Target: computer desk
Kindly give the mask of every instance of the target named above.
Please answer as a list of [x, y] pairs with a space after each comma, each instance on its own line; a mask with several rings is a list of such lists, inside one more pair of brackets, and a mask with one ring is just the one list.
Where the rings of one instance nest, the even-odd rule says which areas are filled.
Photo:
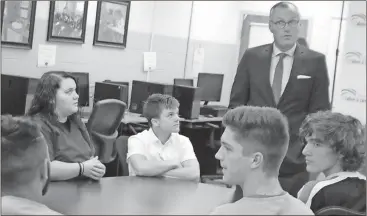
[[198, 119], [181, 119], [180, 122], [190, 124], [206, 123], [210, 122], [215, 123], [219, 123], [221, 122], [223, 118], [221, 117], [208, 117], [201, 115], [200, 115]]
[[[185, 119], [181, 118], [180, 121], [181, 127], [183, 127], [193, 129], [212, 128], [209, 139], [209, 143], [210, 147], [215, 148], [214, 137], [214, 133], [215, 129], [219, 129], [221, 127], [222, 117], [208, 117], [200, 115], [199, 118], [195, 119]], [[122, 124], [126, 125], [129, 129], [135, 133], [136, 133], [136, 130], [134, 129], [134, 125], [145, 124], [146, 126], [147, 122], [148, 122], [146, 118], [141, 116], [141, 114], [133, 113], [129, 112], [125, 112], [123, 119], [121, 121]], [[82, 118], [82, 122], [87, 123], [88, 122], [88, 118]]]
[[[193, 129], [197, 129], [205, 127], [209, 127], [213, 129], [213, 130], [219, 128], [218, 124], [221, 124], [222, 120], [222, 117], [213, 117], [199, 116], [199, 118], [195, 119], [187, 119], [181, 118], [180, 121], [181, 127], [184, 127]], [[132, 128], [134, 124], [147, 124], [147, 119], [139, 114], [127, 112], [121, 122], [122, 123], [129, 126], [131, 130], [135, 130]]]
[[167, 214], [171, 215], [178, 214], [183, 215], [196, 214], [208, 214], [216, 207], [222, 204], [232, 202], [234, 198], [235, 188], [228, 188], [215, 185], [191, 182], [182, 180], [175, 179], [148, 177], [110, 177], [103, 178], [99, 181], [90, 180], [84, 181], [73, 181], [51, 182], [49, 189], [44, 198], [43, 203], [52, 209], [66, 215], [76, 215], [80, 214], [91, 215], [121, 215], [126, 214], [131, 215], [135, 214], [142, 215], [144, 214], [155, 215]]
[[[132, 113], [128, 112], [125, 112], [123, 119], [122, 118], [121, 123], [125, 124], [134, 123], [147, 123], [147, 119], [146, 118], [141, 116], [141, 114]], [[82, 121], [85, 123], [87, 123], [89, 117], [83, 116], [82, 117]], [[88, 114], [89, 115], [91, 114], [91, 110]]]
[[[210, 136], [210, 142], [209, 142], [212, 147], [214, 147], [214, 130], [219, 128], [221, 127], [222, 117], [208, 117], [200, 115], [199, 118], [195, 119], [185, 119], [181, 118], [180, 121], [181, 126], [184, 127], [192, 129], [199, 129], [204, 127], [208, 127], [212, 129], [212, 132]], [[133, 125], [135, 124], [139, 125], [140, 124], [147, 124], [147, 119], [139, 114], [135, 113], [125, 112], [123, 119], [122, 118], [121, 123], [129, 127], [129, 129], [136, 133], [136, 132]], [[82, 117], [82, 122], [87, 123], [88, 122], [88, 118]]]
[[[181, 118], [180, 121], [181, 125], [191, 128], [193, 128], [196, 126], [201, 125], [205, 125], [210, 127], [214, 127], [216, 126], [212, 124], [216, 124], [221, 123], [222, 119], [222, 117], [208, 117], [200, 115], [199, 118], [195, 119], [185, 119]], [[122, 124], [144, 124], [148, 123], [146, 118], [141, 116], [141, 114], [133, 113], [129, 112], [125, 112], [123, 119], [121, 121]], [[82, 117], [82, 121], [86, 123], [88, 122], [88, 118], [84, 117]]]

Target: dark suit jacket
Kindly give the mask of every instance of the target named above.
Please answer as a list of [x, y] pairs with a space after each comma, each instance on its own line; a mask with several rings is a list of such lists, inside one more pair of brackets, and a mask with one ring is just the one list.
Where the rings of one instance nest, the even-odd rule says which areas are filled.
[[[233, 108], [237, 106], [244, 105], [261, 106], [274, 107], [280, 110], [288, 119], [290, 131], [290, 144], [287, 155], [282, 165], [279, 176], [291, 174], [290, 175], [304, 171], [305, 167], [303, 158], [301, 154], [302, 149], [302, 145], [299, 141], [298, 134], [299, 128], [306, 115], [317, 111], [330, 109], [329, 94], [328, 92], [329, 82], [326, 63], [324, 55], [297, 44], [294, 55], [293, 64], [289, 80], [278, 104], [276, 104], [274, 98], [270, 82], [270, 67], [273, 48], [273, 44], [268, 44], [248, 49], [244, 54], [239, 64], [231, 92], [230, 99], [229, 108]], [[310, 76], [310, 79], [297, 79], [297, 75], [303, 75]]]

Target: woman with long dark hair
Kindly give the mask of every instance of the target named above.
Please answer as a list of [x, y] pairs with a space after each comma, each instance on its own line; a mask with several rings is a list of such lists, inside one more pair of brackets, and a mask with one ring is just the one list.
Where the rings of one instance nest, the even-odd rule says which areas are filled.
[[48, 145], [48, 149], [51, 162], [51, 180], [64, 180], [87, 177], [98, 180], [105, 174], [105, 166], [94, 156], [95, 152], [94, 146], [90, 138], [86, 127], [78, 115], [78, 103], [77, 84], [76, 80], [71, 74], [61, 71], [52, 71], [44, 74], [41, 78], [37, 88], [29, 110], [27, 115], [35, 117], [36, 121], [40, 124], [42, 133], [46, 140]]

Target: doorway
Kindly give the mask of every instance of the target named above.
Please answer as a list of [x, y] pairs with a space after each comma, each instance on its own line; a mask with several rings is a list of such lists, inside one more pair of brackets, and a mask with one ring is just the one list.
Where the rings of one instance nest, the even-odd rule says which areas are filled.
[[[273, 34], [269, 31], [268, 26], [269, 20], [269, 16], [263, 15], [247, 14], [243, 14], [243, 18], [240, 43], [239, 60], [240, 61], [246, 49], [257, 46], [267, 44], [273, 42]], [[300, 26], [299, 37], [305, 38], [307, 42], [307, 37], [309, 22], [307, 19], [300, 19]]]

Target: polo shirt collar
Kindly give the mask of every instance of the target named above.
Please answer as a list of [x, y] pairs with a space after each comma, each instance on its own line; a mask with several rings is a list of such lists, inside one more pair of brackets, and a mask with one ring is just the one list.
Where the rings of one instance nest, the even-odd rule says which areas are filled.
[[159, 139], [155, 134], [152, 129], [151, 127], [147, 132], [150, 140], [154, 143], [158, 143], [162, 145], [162, 143], [163, 145], [169, 143], [170, 143], [170, 142], [172, 138], [172, 133], [171, 135], [165, 144], [164, 142], [163, 144]]

